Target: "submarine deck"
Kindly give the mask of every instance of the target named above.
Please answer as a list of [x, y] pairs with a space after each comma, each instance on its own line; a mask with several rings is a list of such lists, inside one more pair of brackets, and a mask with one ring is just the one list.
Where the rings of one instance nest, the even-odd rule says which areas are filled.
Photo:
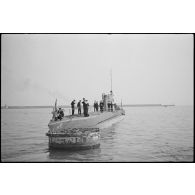
[[97, 125], [106, 121], [122, 115], [122, 111], [121, 110], [117, 110], [117, 111], [110, 112], [104, 111], [106, 112], [91, 112], [88, 117], [84, 117], [82, 113], [82, 115], [71, 115], [65, 116], [62, 120], [54, 121], [50, 121], [48, 125], [51, 131], [55, 131], [60, 129], [75, 128], [92, 128], [97, 126]]

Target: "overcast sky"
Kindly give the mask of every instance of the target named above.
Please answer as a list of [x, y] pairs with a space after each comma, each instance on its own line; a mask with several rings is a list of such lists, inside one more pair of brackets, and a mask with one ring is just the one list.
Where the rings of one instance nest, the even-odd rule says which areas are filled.
[[1, 46], [1, 105], [53, 105], [56, 97], [59, 104], [69, 104], [72, 99], [78, 100], [84, 97], [91, 103], [95, 100], [100, 100], [102, 92], [109, 92], [110, 88], [110, 71], [112, 68], [113, 86], [113, 91], [115, 96], [118, 101], [122, 98], [124, 104], [133, 104], [154, 103], [184, 105], [193, 105], [193, 35], [151, 35], [133, 34], [125, 35], [120, 35], [116, 34], [112, 35], [98, 34], [72, 35], [44, 34], [40, 35], [26, 34], [21, 34], [17, 35], [11, 34], [9, 35], [2, 35]]

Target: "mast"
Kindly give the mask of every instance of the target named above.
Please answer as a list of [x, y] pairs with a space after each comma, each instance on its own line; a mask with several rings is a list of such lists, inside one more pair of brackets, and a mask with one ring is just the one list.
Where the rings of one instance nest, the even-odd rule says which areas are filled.
[[112, 90], [112, 68], [110, 74], [111, 72], [111, 92]]
[[54, 109], [56, 112], [57, 110], [57, 97], [56, 99]]

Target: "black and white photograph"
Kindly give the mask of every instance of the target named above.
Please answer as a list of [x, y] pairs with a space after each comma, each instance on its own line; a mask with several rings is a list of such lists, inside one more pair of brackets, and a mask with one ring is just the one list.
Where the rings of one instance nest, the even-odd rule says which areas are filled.
[[45, 34], [22, 33], [20, 34], [1, 34], [1, 162], [8, 162], [127, 162], [194, 162], [194, 124], [193, 117], [194, 111], [193, 89], [194, 65], [194, 35], [189, 33], [179, 34], [142, 34], [108, 33], [93, 34], [89, 33]]

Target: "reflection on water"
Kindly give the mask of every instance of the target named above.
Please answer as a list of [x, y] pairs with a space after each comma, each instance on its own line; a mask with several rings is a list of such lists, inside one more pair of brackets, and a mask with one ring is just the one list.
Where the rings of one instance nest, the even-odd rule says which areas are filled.
[[80, 150], [72, 150], [68, 151], [53, 149], [49, 149], [49, 153], [48, 158], [55, 160], [63, 160], [64, 162], [69, 161], [73, 162], [74, 161], [94, 161], [94, 157], [97, 159], [101, 152], [101, 148], [94, 148], [96, 149]]
[[17, 161], [24, 162], [26, 161], [31, 162], [49, 161], [54, 162], [86, 162], [90, 161], [101, 162], [115, 162], [119, 161], [140, 162], [154, 162], [158, 161], [169, 162], [186, 162], [193, 161], [193, 135], [193, 107], [186, 106], [165, 107], [134, 107], [125, 108], [126, 112], [124, 120], [107, 128], [101, 130], [101, 134], [100, 147], [96, 149], [83, 150], [77, 151], [66, 151], [49, 149], [48, 144], [48, 138], [45, 134], [48, 130], [48, 123], [51, 116], [51, 109], [7, 109], [1, 110], [1, 155], [2, 161], [9, 162]]

